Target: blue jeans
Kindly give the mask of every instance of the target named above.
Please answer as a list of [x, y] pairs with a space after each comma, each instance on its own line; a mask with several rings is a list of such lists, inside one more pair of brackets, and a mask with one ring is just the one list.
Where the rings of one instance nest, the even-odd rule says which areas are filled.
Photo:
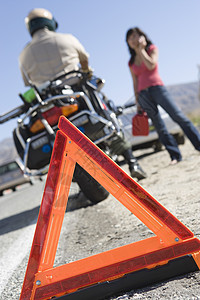
[[179, 161], [182, 159], [181, 153], [175, 140], [171, 134], [168, 131], [162, 119], [158, 109], [158, 104], [167, 112], [174, 122], [178, 123], [181, 128], [185, 134], [194, 146], [196, 150], [200, 151], [200, 135], [197, 129], [192, 123], [179, 109], [174, 102], [171, 96], [167, 90], [164, 86], [153, 86], [147, 89], [140, 91], [138, 101], [140, 105], [147, 114], [152, 121], [158, 133], [160, 141], [164, 145], [170, 156], [172, 160], [175, 159]]

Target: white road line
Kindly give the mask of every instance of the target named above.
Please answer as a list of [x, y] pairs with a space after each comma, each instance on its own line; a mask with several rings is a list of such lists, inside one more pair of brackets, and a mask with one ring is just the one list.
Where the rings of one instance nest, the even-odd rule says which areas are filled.
[[37, 219], [36, 220], [32, 222], [33, 223], [22, 230], [20, 236], [13, 242], [12, 246], [8, 249], [4, 255], [0, 257], [0, 296], [10, 278], [15, 270], [22, 261], [27, 254], [30, 251], [32, 243], [36, 225]]

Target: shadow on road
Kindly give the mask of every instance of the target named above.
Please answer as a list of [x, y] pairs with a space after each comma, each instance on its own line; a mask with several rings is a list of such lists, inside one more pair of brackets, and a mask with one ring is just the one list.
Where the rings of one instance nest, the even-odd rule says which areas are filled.
[[[155, 152], [155, 150], [150, 151], [152, 152], [145, 152], [139, 155], [135, 155], [134, 150], [133, 153], [136, 158], [138, 159], [136, 160], [139, 160], [146, 157], [153, 155], [154, 155], [158, 152]], [[126, 164], [126, 161], [123, 159], [119, 161], [117, 161], [117, 163], [120, 167]]]
[[[0, 235], [2, 235], [23, 228], [32, 224], [36, 224], [40, 206], [38, 206], [34, 208], [29, 210], [24, 211], [15, 215], [10, 216], [1, 220], [0, 221]], [[86, 198], [82, 192], [80, 192], [69, 196], [66, 212], [70, 212], [79, 209], [94, 205], [91, 201]], [[144, 153], [137, 157], [138, 160], [147, 156], [155, 154], [155, 151], [148, 153]], [[126, 163], [123, 159], [117, 163], [120, 167]]]
[[[28, 210], [22, 212], [8, 217], [1, 220], [0, 221], [0, 235], [6, 234], [13, 231], [21, 229], [32, 224], [36, 224], [40, 207], [40, 206], [35, 207], [35, 208]], [[67, 208], [66, 212], [74, 211], [74, 210], [93, 205], [81, 192], [80, 193], [69, 196]]]
[[30, 210], [24, 211], [15, 215], [10, 216], [1, 220], [0, 221], [0, 235], [1, 235], [17, 230], [30, 225], [36, 223], [37, 218], [39, 210], [39, 206], [36, 207]]

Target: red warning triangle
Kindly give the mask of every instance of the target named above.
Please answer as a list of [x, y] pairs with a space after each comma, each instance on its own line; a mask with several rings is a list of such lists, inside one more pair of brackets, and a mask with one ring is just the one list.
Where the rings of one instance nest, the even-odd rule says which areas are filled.
[[[200, 270], [200, 242], [189, 229], [185, 226], [107, 156], [71, 123], [64, 117], [60, 117], [59, 129], [57, 133], [46, 183], [27, 268], [21, 294], [20, 300], [38, 299], [37, 300], [56, 298], [65, 299], [104, 299], [94, 294], [93, 288], [101, 289], [103, 295], [109, 295], [113, 292], [119, 291], [119, 279], [123, 280], [121, 290], [132, 287], [139, 277], [143, 277], [139, 272], [149, 270], [152, 274], [160, 272], [158, 266], [165, 266], [165, 272], [170, 270], [171, 274], [182, 274], [177, 272], [177, 264], [185, 267], [186, 263], [180, 262], [182, 258], [189, 260], [189, 268], [183, 272]], [[80, 165], [120, 202], [145, 224], [156, 236], [127, 245], [57, 267], [53, 267], [62, 224], [66, 209], [70, 187], [76, 162]], [[147, 282], [151, 282], [151, 276], [147, 275]], [[129, 275], [133, 277], [128, 281]]]

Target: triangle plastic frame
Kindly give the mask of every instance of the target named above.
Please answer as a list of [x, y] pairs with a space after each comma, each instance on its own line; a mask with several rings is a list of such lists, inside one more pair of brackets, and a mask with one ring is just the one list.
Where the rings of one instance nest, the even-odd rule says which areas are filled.
[[[55, 298], [66, 299], [101, 299], [116, 292], [137, 287], [133, 284], [141, 277], [141, 272], [149, 272], [145, 282], [152, 283], [150, 279], [154, 273], [157, 281], [159, 272], [163, 274], [170, 268], [170, 274], [177, 275], [192, 271], [200, 270], [200, 242], [189, 229], [185, 226], [107, 156], [70, 122], [65, 117], [61, 117], [59, 123], [59, 131], [57, 132], [51, 160], [31, 250], [20, 298], [20, 300], [26, 300], [33, 299], [38, 300]], [[76, 162], [80, 165], [119, 201], [146, 225], [156, 236], [127, 245], [57, 267], [53, 267], [62, 224], [66, 209], [70, 187]], [[189, 267], [184, 270], [184, 265], [180, 259], [189, 260]], [[184, 271], [178, 272], [177, 263], [183, 267]], [[163, 265], [164, 271], [159, 271]], [[159, 278], [166, 279], [160, 274]], [[122, 285], [118, 284], [121, 278]], [[139, 288], [142, 283], [138, 283]]]

